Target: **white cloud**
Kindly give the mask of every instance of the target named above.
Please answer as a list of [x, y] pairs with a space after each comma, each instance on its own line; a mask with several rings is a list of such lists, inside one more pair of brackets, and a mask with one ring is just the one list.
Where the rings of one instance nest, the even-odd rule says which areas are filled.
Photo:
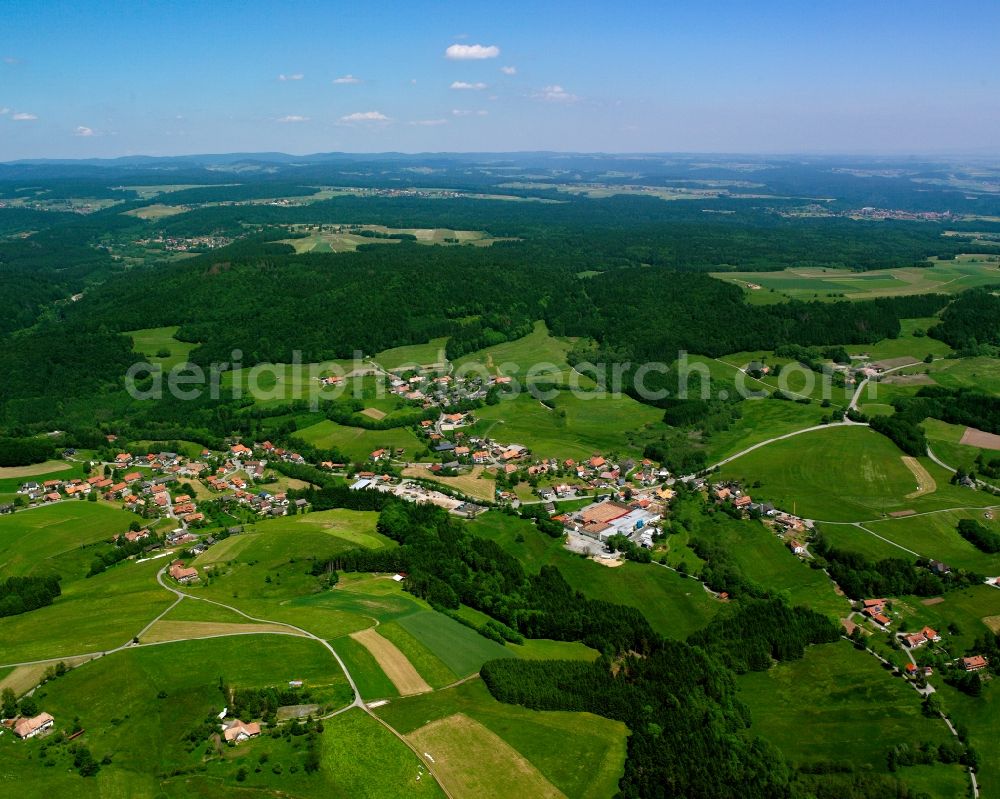
[[512, 75], [516, 75], [517, 71], [516, 67], [512, 66], [504, 66], [499, 69], [503, 74], [511, 76]]
[[293, 74], [279, 74], [277, 80], [284, 82], [287, 81], [300, 81], [304, 79], [304, 74], [300, 73], [295, 73]]
[[39, 119], [35, 114], [23, 112], [19, 112], [12, 115], [11, 119], [17, 121], [33, 121]]
[[350, 74], [333, 79], [332, 83], [336, 85], [339, 84], [344, 84], [348, 85], [361, 83], [362, 79], [359, 78]]
[[481, 116], [487, 116], [489, 111], [483, 110], [453, 109], [451, 113], [456, 117]]
[[550, 102], [567, 103], [572, 103], [579, 99], [577, 96], [566, 91], [562, 86], [553, 84], [545, 87], [534, 94], [534, 98]]
[[280, 123], [294, 123], [307, 122], [310, 118], [306, 116], [298, 115], [288, 115], [278, 118], [276, 121]]
[[365, 112], [357, 112], [341, 117], [341, 122], [346, 123], [371, 122], [382, 122], [389, 121], [389, 117], [377, 111], [369, 111]]
[[414, 126], [432, 127], [447, 124], [447, 120], [442, 118], [443, 119], [431, 119], [410, 121], [408, 124]]
[[78, 126], [75, 130], [73, 135], [81, 137], [91, 137], [95, 135], [94, 129], [86, 126]]
[[10, 109], [6, 107], [0, 107], [0, 115], [5, 115], [9, 113]]
[[475, 90], [477, 91], [487, 89], [487, 84], [480, 82], [473, 83], [462, 81], [455, 81], [449, 86], [453, 90]]
[[486, 46], [478, 44], [471, 45], [457, 44], [453, 44], [446, 49], [445, 56], [450, 59], [457, 60], [479, 60], [499, 57], [500, 52], [500, 48], [494, 45]]
[[2, 59], [5, 64], [12, 65], [19, 63], [19, 59], [15, 57], [11, 56], [6, 56]]

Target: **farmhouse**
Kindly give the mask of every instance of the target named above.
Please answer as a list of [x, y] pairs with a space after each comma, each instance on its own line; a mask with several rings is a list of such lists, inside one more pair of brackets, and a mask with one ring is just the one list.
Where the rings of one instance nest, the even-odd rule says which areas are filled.
[[172, 563], [169, 570], [170, 576], [178, 582], [186, 584], [198, 578], [198, 573], [196, 568], [184, 566], [182, 561], [178, 560]]
[[14, 734], [23, 739], [32, 738], [52, 728], [54, 724], [54, 718], [49, 714], [45, 712], [31, 718], [21, 718], [16, 721], [13, 727]]
[[260, 726], [258, 722], [249, 723], [245, 723], [238, 719], [234, 719], [224, 730], [224, 737], [227, 742], [238, 743], [260, 735]]
[[918, 632], [902, 636], [904, 641], [908, 648], [918, 648], [927, 643], [928, 639], [922, 632]]
[[967, 672], [975, 672], [984, 669], [988, 664], [988, 659], [981, 655], [976, 655], [962, 658], [962, 667]]

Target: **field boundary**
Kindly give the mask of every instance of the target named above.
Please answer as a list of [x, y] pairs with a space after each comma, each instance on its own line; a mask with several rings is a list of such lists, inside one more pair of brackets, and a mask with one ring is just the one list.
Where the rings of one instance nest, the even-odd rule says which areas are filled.
[[492, 731], [474, 719], [462, 713], [455, 714], [430, 722], [405, 736], [422, 755], [422, 760], [434, 767], [437, 779], [455, 796], [473, 796], [496, 799], [519, 795], [552, 799], [566, 799], [565, 794], [560, 791], [525, 757]]
[[380, 667], [402, 696], [407, 696], [431, 692], [432, 688], [419, 673], [401, 650], [373, 628], [350, 633], [350, 637], [365, 647], [374, 658]]

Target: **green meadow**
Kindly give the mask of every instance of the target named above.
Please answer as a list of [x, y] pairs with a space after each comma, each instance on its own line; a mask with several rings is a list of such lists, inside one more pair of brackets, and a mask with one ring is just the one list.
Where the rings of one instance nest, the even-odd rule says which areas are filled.
[[[616, 795], [618, 781], [623, 773], [627, 730], [621, 723], [587, 713], [536, 711], [496, 702], [479, 679], [449, 689], [394, 701], [375, 712], [406, 736], [431, 722], [461, 713], [485, 726], [523, 756], [566, 796], [595, 799]], [[461, 764], [466, 769], [490, 769], [489, 776], [503, 784], [506, 763], [470, 762]]]
[[[340, 708], [352, 700], [346, 680], [330, 653], [317, 642], [304, 639], [262, 636], [253, 640], [244, 637], [177, 643], [131, 649], [89, 663], [36, 691], [37, 702], [56, 718], [56, 729], [69, 730], [76, 717], [85, 732], [75, 743], [87, 746], [98, 760], [106, 754], [112, 759], [95, 778], [83, 779], [71, 767], [72, 756], [65, 747], [54, 747], [46, 758], [39, 757], [43, 741], [18, 742], [11, 735], [0, 737], [0, 753], [5, 765], [0, 772], [0, 786], [32, 785], [32, 795], [66, 795], [96, 791], [95, 795], [146, 797], [246, 796], [252, 794], [304, 796], [357, 795], [363, 784], [380, 796], [441, 795], [432, 779], [415, 780], [420, 767], [413, 753], [376, 722], [358, 710], [326, 720], [320, 740], [321, 768], [314, 776], [304, 772], [305, 738], [275, 739], [265, 735], [234, 748], [214, 746], [207, 736], [188, 742], [187, 735], [228, 703], [218, 687], [220, 679], [237, 689], [282, 686], [292, 679], [303, 679], [321, 708]], [[236, 777], [239, 770], [245, 774], [241, 784]]]
[[[718, 544], [729, 553], [742, 573], [749, 579], [770, 590], [784, 595], [791, 605], [803, 605], [833, 617], [843, 617], [849, 608], [847, 600], [835, 593], [833, 585], [822, 570], [814, 569], [794, 555], [782, 540], [760, 522], [735, 520], [718, 513], [711, 521], [699, 520], [697, 528], [697, 537], [711, 543]], [[670, 536], [668, 560], [674, 567], [683, 560], [693, 571], [699, 559], [686, 547], [675, 548], [674, 536]]]
[[[455, 374], [479, 374], [485, 369], [489, 375], [506, 375], [523, 382], [531, 376], [541, 379], [568, 381], [573, 370], [567, 361], [567, 354], [574, 344], [573, 339], [552, 337], [543, 321], [536, 321], [531, 335], [464, 355], [453, 362]], [[576, 377], [582, 387], [588, 388], [593, 385], [593, 381], [577, 372]]]
[[444, 351], [447, 343], [447, 337], [440, 337], [423, 344], [407, 345], [386, 350], [374, 355], [371, 359], [384, 369], [389, 370], [399, 369], [403, 367], [417, 367], [444, 363], [445, 359]]
[[1000, 394], [1000, 360], [987, 357], [971, 357], [973, 358], [947, 359], [937, 361], [929, 366], [930, 374], [937, 383], [948, 388], [966, 388], [993, 394]]
[[401, 449], [405, 451], [404, 457], [410, 460], [414, 459], [416, 452], [425, 447], [409, 428], [394, 428], [386, 430], [369, 430], [358, 427], [348, 427], [329, 420], [324, 420], [296, 431], [295, 436], [319, 449], [335, 448], [352, 460], [362, 462], [368, 459], [370, 453], [380, 448]]
[[482, 408], [475, 412], [476, 420], [469, 433], [507, 442], [519, 443], [529, 448], [538, 457], [587, 458], [597, 453], [641, 454], [644, 443], [657, 431], [663, 429], [661, 411], [626, 397], [592, 397], [561, 391], [550, 402], [555, 407], [549, 407], [525, 392], [512, 398], [502, 399], [499, 404]]
[[[998, 511], [970, 510], [946, 511], [866, 523], [866, 527], [887, 539], [913, 550], [924, 557], [943, 561], [951, 566], [970, 570], [989, 576], [1000, 575], [1000, 554], [985, 554], [957, 534], [958, 521], [964, 518], [973, 519], [1000, 534], [1000, 523], [997, 519]], [[962, 489], [971, 500], [977, 495], [968, 489]], [[993, 504], [998, 500], [991, 497]]]
[[178, 325], [168, 327], [152, 328], [129, 331], [124, 334], [132, 338], [134, 351], [145, 356], [150, 363], [159, 366], [161, 370], [165, 372], [180, 364], [187, 362], [190, 353], [198, 344], [183, 342], [176, 339], [175, 335], [179, 329]]
[[829, 409], [822, 409], [818, 403], [805, 405], [794, 402], [764, 399], [743, 401], [738, 407], [742, 415], [729, 429], [715, 432], [703, 437], [709, 464], [713, 463], [763, 441], [820, 424], [822, 416], [830, 413]]
[[832, 521], [859, 521], [877, 519], [893, 512], [908, 510], [919, 512], [966, 505], [989, 505], [992, 497], [949, 485], [950, 475], [925, 458], [918, 460], [935, 481], [936, 489], [917, 497], [907, 497], [917, 491], [917, 478], [902, 461], [902, 454], [890, 440], [866, 427], [841, 425], [798, 435], [755, 450], [722, 467], [720, 478], [741, 480], [748, 486], [759, 482], [754, 495], [807, 518]]
[[[809, 648], [801, 660], [782, 662], [765, 672], [753, 672], [738, 677], [742, 700], [750, 707], [753, 723], [751, 731], [772, 741], [791, 762], [804, 763], [822, 761], [849, 762], [857, 768], [887, 773], [886, 756], [890, 748], [903, 742], [915, 747], [926, 741], [941, 743], [951, 737], [943, 721], [926, 717], [921, 712], [920, 697], [900, 679], [890, 676], [873, 656], [855, 649], [844, 641]], [[962, 767], [937, 764], [927, 769], [901, 769], [896, 775], [917, 790], [926, 790], [933, 796], [964, 796], [969, 781]]]
[[[136, 516], [103, 503], [70, 500], [0, 516], [0, 571], [6, 575], [59, 573], [66, 577], [84, 576], [91, 560], [79, 552], [81, 547], [110, 539], [127, 529]], [[74, 567], [69, 574], [65, 568], [71, 561]]]
[[2, 656], [6, 663], [42, 659], [67, 657], [71, 655], [105, 651], [125, 644], [147, 624], [170, 605], [174, 597], [155, 583], [155, 574], [166, 563], [163, 559], [140, 564], [124, 562], [94, 577], [65, 582], [61, 585], [62, 593], [51, 605], [26, 613], [0, 619], [0, 639], [4, 642]]
[[981, 455], [986, 462], [1000, 457], [1000, 452], [966, 445], [960, 443], [966, 429], [966, 426], [950, 424], [933, 418], [927, 418], [920, 423], [925, 431], [929, 446], [937, 457], [953, 468], [973, 472], [977, 470], [976, 459]]
[[[996, 262], [977, 255], [961, 255], [952, 260], [943, 261], [931, 259], [926, 267], [910, 267], [862, 272], [831, 268], [813, 267], [797, 267], [774, 272], [713, 272], [713, 277], [741, 286], [745, 290], [751, 303], [779, 302], [789, 299], [809, 300], [814, 299], [831, 301], [837, 299], [859, 300], [880, 297], [932, 293], [955, 293], [977, 286], [994, 284], [1000, 281]], [[758, 289], [750, 288], [748, 283], [762, 287]]]
[[954, 722], [967, 728], [969, 732], [969, 743], [976, 749], [980, 756], [980, 768], [977, 775], [984, 797], [994, 797], [1000, 794], [1000, 746], [997, 746], [997, 731], [1000, 727], [1000, 694], [996, 690], [996, 679], [985, 689], [980, 697], [970, 697], [955, 690], [946, 689], [942, 698]]

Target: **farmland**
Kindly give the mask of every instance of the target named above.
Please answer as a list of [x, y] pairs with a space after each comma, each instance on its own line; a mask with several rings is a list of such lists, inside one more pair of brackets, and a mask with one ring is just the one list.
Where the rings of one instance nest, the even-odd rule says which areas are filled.
[[338, 253], [353, 252], [360, 246], [386, 244], [399, 244], [400, 239], [393, 236], [412, 236], [417, 243], [444, 246], [466, 244], [477, 246], [488, 246], [497, 240], [482, 231], [419, 228], [390, 228], [380, 225], [300, 225], [291, 227], [290, 232], [297, 234], [295, 238], [286, 239], [281, 241], [292, 246], [297, 254], [308, 253]]
[[[77, 715], [85, 731], [82, 742], [100, 755], [113, 752], [114, 762], [98, 779], [128, 784], [130, 796], [158, 796], [157, 778], [147, 767], [152, 757], [165, 776], [175, 769], [184, 769], [202, 761], [203, 747], [193, 749], [185, 739], [186, 733], [226, 703], [218, 688], [220, 675], [229, 685], [248, 688], [282, 684], [292, 677], [306, 680], [319, 704], [337, 707], [350, 701], [345, 679], [328, 652], [314, 641], [274, 636], [257, 638], [249, 652], [244, 638], [229, 638], [137, 648], [95, 660], [46, 685], [38, 696], [65, 729]], [[302, 750], [258, 741], [236, 752], [212, 759], [198, 779], [215, 783], [231, 779], [239, 767], [268, 747], [283, 770], [268, 770], [249, 779], [263, 787], [301, 783], [296, 790], [319, 796], [290, 766], [301, 763]], [[0, 739], [6, 766], [0, 781], [20, 780], [46, 786], [58, 796], [78, 789], [80, 777], [65, 768], [45, 769], [40, 761], [28, 759], [38, 753], [39, 742], [17, 745], [9, 735]], [[385, 741], [382, 756], [387, 760], [413, 758], [408, 751]], [[64, 750], [51, 756], [59, 761], [67, 757]], [[336, 737], [337, 723], [331, 722], [330, 737]], [[167, 781], [170, 792], [183, 786]], [[334, 783], [343, 776], [331, 772]]]
[[152, 364], [156, 365], [165, 372], [180, 364], [186, 362], [191, 351], [195, 348], [196, 344], [178, 341], [175, 336], [179, 327], [163, 327], [130, 331], [127, 335], [132, 339], [134, 351], [145, 356]]
[[409, 428], [394, 428], [386, 430], [369, 430], [342, 425], [329, 420], [324, 420], [296, 431], [296, 436], [317, 448], [336, 448], [347, 457], [360, 462], [367, 460], [371, 452], [377, 449], [386, 448], [393, 450], [402, 449], [410, 457], [424, 447]]
[[[961, 255], [950, 261], [931, 260], [927, 266], [880, 270], [876, 272], [857, 272], [827, 268], [795, 268], [774, 272], [717, 272], [712, 275], [745, 288], [751, 302], [777, 302], [789, 299], [843, 299], [860, 300], [878, 297], [927, 293], [956, 293], [972, 287], [1000, 283], [1000, 273], [995, 256]], [[752, 290], [751, 285], [761, 286]]]
[[[943, 722], [926, 718], [921, 713], [919, 697], [901, 681], [888, 675], [871, 656], [853, 649], [846, 641], [810, 648], [802, 660], [780, 664], [766, 672], [751, 673], [740, 677], [741, 699], [750, 706], [754, 731], [775, 743], [792, 760], [798, 762], [820, 761], [851, 762], [859, 767], [885, 771], [886, 751], [897, 743], [908, 743], [913, 746], [928, 740], [936, 742], [947, 740], [949, 734]], [[933, 796], [961, 795], [968, 781], [960, 767], [936, 765], [926, 772], [903, 769], [898, 776], [915, 788], [929, 790]]]
[[[500, 703], [493, 699], [480, 681], [474, 680], [446, 690], [393, 702], [377, 710], [378, 714], [407, 736], [418, 735], [429, 724], [461, 716], [473, 720], [496, 736], [528, 762], [550, 783], [567, 796], [594, 798], [612, 795], [624, 761], [625, 730], [624, 725], [585, 713], [539, 712]], [[491, 755], [481, 757], [455, 752], [452, 756], [462, 757], [462, 765], [479, 780], [495, 777], [502, 784], [512, 765]], [[451, 736], [446, 736], [441, 742], [448, 747]], [[484, 738], [482, 731], [477, 730], [477, 737]]]
[[937, 490], [914, 499], [906, 497], [917, 489], [917, 480], [902, 460], [902, 455], [891, 441], [863, 427], [839, 426], [807, 433], [763, 447], [722, 467], [722, 476], [738, 479], [749, 477], [751, 483], [759, 481], [760, 486], [754, 493], [782, 507], [809, 518], [834, 521], [858, 521], [876, 519], [892, 512], [906, 510], [918, 512], [964, 505], [988, 505], [989, 497], [949, 485], [949, 475], [925, 458], [919, 460], [937, 482]]
[[519, 443], [542, 455], [561, 458], [587, 458], [598, 452], [616, 452], [641, 453], [643, 441], [662, 427], [662, 413], [627, 397], [597, 396], [578, 396], [569, 392], [558, 392], [550, 408], [526, 393], [479, 410], [472, 432], [481, 436]]

